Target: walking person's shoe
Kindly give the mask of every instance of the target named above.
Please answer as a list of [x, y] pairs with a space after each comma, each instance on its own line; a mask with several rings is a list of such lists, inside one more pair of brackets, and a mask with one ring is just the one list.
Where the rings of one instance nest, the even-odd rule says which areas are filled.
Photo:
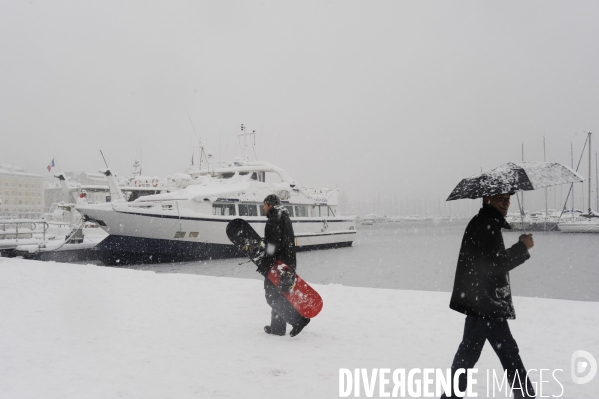
[[308, 325], [311, 319], [302, 316], [302, 318], [299, 323], [295, 326], [293, 328], [290, 333], [290, 336], [293, 337], [299, 334], [304, 328], [304, 327]]
[[268, 334], [282, 336], [286, 335], [285, 334], [284, 330], [283, 332], [275, 330], [273, 330], [271, 326], [265, 326], [264, 329], [264, 331]]

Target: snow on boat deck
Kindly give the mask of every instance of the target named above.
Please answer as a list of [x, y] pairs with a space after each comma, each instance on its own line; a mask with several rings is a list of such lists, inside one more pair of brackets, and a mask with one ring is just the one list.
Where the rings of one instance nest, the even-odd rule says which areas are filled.
[[[338, 285], [315, 285], [325, 301], [324, 309], [300, 335], [294, 338], [269, 336], [262, 331], [271, 314], [263, 298], [262, 282], [254, 280], [179, 274], [161, 274], [145, 271], [0, 258], [0, 376], [0, 396], [7, 398], [249, 398], [275, 397], [296, 398], [339, 398], [339, 368], [448, 368], [461, 338], [464, 317], [448, 308], [449, 293], [350, 287]], [[575, 385], [570, 376], [570, 359], [573, 352], [582, 349], [599, 357], [599, 303], [561, 300], [515, 297], [518, 319], [510, 323], [527, 369], [564, 369], [556, 374], [567, 398], [595, 398], [599, 387], [599, 376], [586, 385]], [[486, 369], [500, 371], [501, 367], [490, 346], [486, 345], [478, 365], [478, 397], [486, 397]], [[542, 395], [559, 395], [562, 388], [549, 376]]]

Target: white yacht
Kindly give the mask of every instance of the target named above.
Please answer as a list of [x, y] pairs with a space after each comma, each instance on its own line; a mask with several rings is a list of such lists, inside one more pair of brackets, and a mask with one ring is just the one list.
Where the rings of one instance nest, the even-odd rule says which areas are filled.
[[378, 214], [371, 213], [366, 215], [362, 218], [362, 223], [360, 224], [364, 224], [371, 225], [375, 223], [380, 223], [387, 222], [388, 218], [385, 216], [378, 215]]
[[557, 231], [558, 229], [557, 225], [559, 214], [553, 209], [531, 212], [526, 212], [523, 217], [517, 213], [511, 213], [506, 216], [506, 220], [510, 225], [513, 231]]
[[237, 159], [226, 167], [214, 168], [209, 167], [187, 170], [192, 179], [186, 187], [166, 193], [143, 196], [131, 202], [127, 202], [114, 177], [106, 170], [112, 203], [83, 205], [77, 207], [87, 220], [96, 222], [110, 235], [95, 248], [100, 252], [100, 259], [107, 264], [119, 264], [194, 260], [241, 256], [226, 237], [225, 228], [230, 220], [240, 217], [247, 220], [262, 236], [266, 221], [262, 208], [262, 201], [269, 193], [278, 195], [289, 212], [293, 224], [297, 250], [304, 250], [351, 246], [355, 236], [355, 217], [338, 216], [337, 207], [338, 190], [308, 188], [300, 186], [282, 169], [265, 162]]
[[406, 216], [403, 218], [405, 221], [414, 222], [418, 222], [427, 220], [428, 219], [419, 215], [415, 214], [416, 215], [410, 215]]
[[559, 224], [560, 230], [564, 233], [599, 233], [599, 217], [592, 218], [583, 218], [572, 220]]

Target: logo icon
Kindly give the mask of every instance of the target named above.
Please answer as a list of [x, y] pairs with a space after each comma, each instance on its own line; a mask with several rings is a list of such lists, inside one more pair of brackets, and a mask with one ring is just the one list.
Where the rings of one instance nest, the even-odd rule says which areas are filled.
[[572, 354], [571, 363], [571, 374], [573, 382], [577, 384], [585, 384], [591, 381], [595, 376], [597, 372], [597, 362], [595, 358], [588, 352], [582, 350], [578, 350]]

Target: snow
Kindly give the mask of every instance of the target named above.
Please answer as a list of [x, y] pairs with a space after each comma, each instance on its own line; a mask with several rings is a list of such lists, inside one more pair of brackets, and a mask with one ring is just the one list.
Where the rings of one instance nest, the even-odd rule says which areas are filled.
[[522, 168], [526, 173], [534, 189], [539, 189], [555, 185], [566, 184], [584, 181], [584, 178], [579, 174], [568, 167], [559, 163], [551, 162], [518, 162], [514, 163], [508, 163], [493, 170], [499, 172], [503, 169], [515, 169]]
[[[448, 308], [450, 293], [351, 287], [339, 285], [314, 285], [324, 299], [324, 310], [296, 337], [275, 337], [263, 333], [263, 326], [269, 321], [270, 311], [263, 297], [262, 281], [255, 280], [182, 274], [159, 274], [147, 271], [0, 258], [0, 397], [5, 398], [247, 398], [279, 397], [290, 398], [338, 398], [340, 368], [448, 368], [461, 338], [464, 317]], [[564, 369], [558, 376], [567, 398], [594, 398], [599, 387], [599, 376], [586, 385], [575, 385], [570, 377], [570, 357], [575, 350], [585, 350], [599, 357], [599, 303], [562, 300], [514, 297], [519, 319], [509, 323], [527, 368]], [[500, 363], [487, 344], [479, 362], [479, 397], [485, 397], [484, 369], [500, 370]], [[545, 386], [544, 395], [559, 395], [561, 389], [556, 383]]]
[[488, 172], [481, 173], [462, 180], [454, 189], [447, 200], [453, 200], [467, 198], [472, 199], [512, 192], [520, 190], [529, 191], [551, 186], [579, 182], [585, 180], [578, 173], [560, 163], [550, 162], [508, 162]]

